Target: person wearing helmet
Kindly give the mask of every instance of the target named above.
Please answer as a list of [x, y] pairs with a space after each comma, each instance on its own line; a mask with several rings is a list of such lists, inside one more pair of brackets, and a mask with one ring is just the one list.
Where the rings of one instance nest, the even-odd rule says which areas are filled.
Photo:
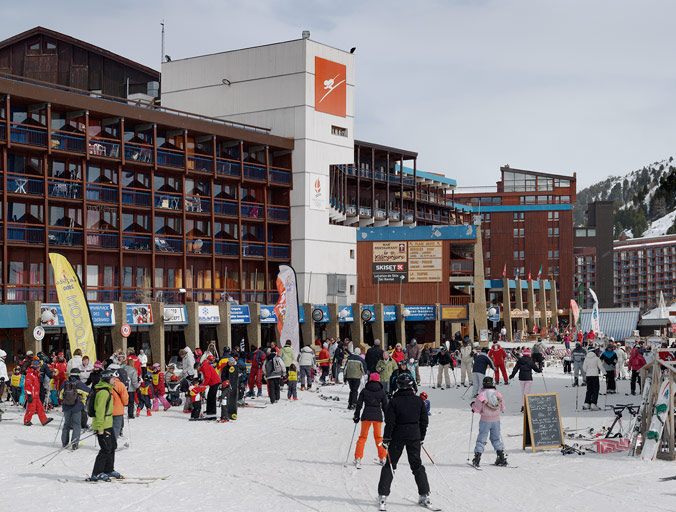
[[24, 385], [24, 389], [27, 404], [23, 422], [27, 427], [32, 425], [31, 420], [34, 414], [37, 414], [40, 421], [43, 426], [51, 422], [54, 419], [47, 417], [43, 405], [40, 395], [41, 390], [40, 373], [40, 369], [42, 362], [37, 357], [31, 361], [29, 369], [27, 370]]
[[159, 410], [159, 405], [161, 404], [166, 412], [171, 406], [166, 397], [165, 374], [161, 370], [161, 365], [158, 363], [154, 363], [150, 369], [150, 374], [154, 390], [153, 406], [152, 409], [154, 412]]
[[80, 372], [78, 368], [72, 368], [69, 373], [68, 379], [62, 386], [59, 391], [59, 398], [62, 404], [63, 420], [63, 425], [61, 438], [63, 447], [70, 445], [72, 450], [76, 450], [78, 447], [82, 425], [82, 419], [84, 408], [83, 402], [91, 391], [80, 379]]
[[[406, 360], [403, 360], [398, 363], [397, 368], [392, 374], [390, 378], [390, 396], [394, 395], [398, 388], [398, 380], [401, 375], [405, 374], [412, 377], [412, 375], [408, 368]], [[413, 387], [416, 393], [418, 390], [416, 382], [413, 379]]]
[[385, 504], [399, 459], [405, 447], [409, 464], [417, 485], [420, 505], [430, 507], [429, 497], [430, 489], [425, 469], [421, 459], [421, 447], [426, 435], [429, 420], [424, 402], [414, 392], [414, 377], [407, 371], [399, 374], [397, 378], [397, 390], [393, 397], [388, 404], [385, 413], [385, 428], [382, 445], [386, 450], [386, 462], [381, 471], [378, 487], [379, 500], [381, 510], [385, 510]]
[[504, 400], [502, 394], [496, 390], [492, 377], [483, 377], [482, 388], [474, 401], [471, 402], [472, 413], [480, 413], [479, 433], [477, 437], [472, 465], [478, 468], [480, 464], [480, 460], [490, 434], [490, 440], [497, 454], [495, 465], [500, 466], [507, 466], [507, 460], [504, 451], [504, 445], [502, 440], [500, 424], [500, 416], [505, 410]]
[[217, 409], [216, 402], [218, 389], [221, 384], [221, 379], [218, 373], [212, 365], [215, 359], [213, 355], [210, 353], [200, 366], [199, 372], [202, 374], [202, 384], [208, 387], [206, 402], [206, 407], [205, 416], [215, 416], [217, 413]]
[[101, 373], [101, 379], [94, 389], [92, 404], [93, 411], [89, 411], [93, 418], [92, 429], [96, 434], [99, 445], [99, 449], [89, 481], [108, 481], [112, 478], [118, 479], [123, 477], [114, 469], [115, 457], [115, 451], [118, 446], [113, 428], [113, 389], [111, 382], [115, 375], [115, 370], [107, 369]]

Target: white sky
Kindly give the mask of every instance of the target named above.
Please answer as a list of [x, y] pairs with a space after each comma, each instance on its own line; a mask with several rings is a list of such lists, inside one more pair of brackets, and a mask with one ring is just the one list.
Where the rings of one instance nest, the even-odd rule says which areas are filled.
[[3, 10], [0, 38], [8, 37], [39, 24], [63, 32], [158, 69], [160, 58], [160, 20], [164, 17], [167, 28], [166, 51], [173, 59], [297, 38], [307, 28], [314, 40], [346, 49], [357, 46], [356, 138], [418, 151], [420, 169], [443, 172], [457, 179], [459, 186], [492, 185], [498, 179], [500, 165], [563, 173], [578, 172], [579, 189], [610, 174], [622, 174], [673, 154], [676, 71], [674, 63], [676, 2], [651, 0], [513, 0], [417, 0], [332, 0], [232, 0], [60, 1], [23, 0]]

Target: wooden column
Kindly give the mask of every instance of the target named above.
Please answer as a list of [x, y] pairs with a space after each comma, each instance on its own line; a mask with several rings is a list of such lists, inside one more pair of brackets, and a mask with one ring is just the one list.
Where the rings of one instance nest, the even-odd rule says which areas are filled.
[[507, 340], [511, 342], [513, 339], [512, 323], [511, 314], [511, 295], [509, 283], [509, 278], [505, 276], [503, 279], [503, 319], [505, 327], [507, 331]]

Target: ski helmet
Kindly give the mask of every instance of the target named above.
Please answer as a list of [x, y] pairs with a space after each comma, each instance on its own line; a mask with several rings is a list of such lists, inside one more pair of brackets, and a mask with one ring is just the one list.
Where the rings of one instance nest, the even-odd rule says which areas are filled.
[[428, 398], [428, 394], [425, 392], [421, 392], [420, 395], [419, 395], [422, 400], [427, 400]]
[[109, 383], [112, 378], [117, 376], [117, 373], [113, 370], [109, 369], [107, 369], [101, 372], [101, 380], [105, 382]]
[[405, 372], [400, 374], [397, 378], [396, 382], [398, 390], [407, 389], [411, 389], [413, 386], [413, 378], [409, 372]]
[[492, 377], [484, 377], [483, 382], [482, 384], [483, 388], [495, 388], [494, 382]]

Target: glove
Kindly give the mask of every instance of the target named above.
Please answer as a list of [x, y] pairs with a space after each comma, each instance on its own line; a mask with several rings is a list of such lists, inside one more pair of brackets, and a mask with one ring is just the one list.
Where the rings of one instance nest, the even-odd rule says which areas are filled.
[[33, 399], [33, 396], [31, 395], [27, 395], [26, 400], [28, 403], [32, 403]]
[[360, 421], [358, 416], [355, 416], [353, 419], [354, 423], [356, 424], [360, 423], [358, 422]]
[[387, 450], [391, 441], [390, 439], [383, 439], [382, 444], [381, 442], [382, 447], [386, 449]]

